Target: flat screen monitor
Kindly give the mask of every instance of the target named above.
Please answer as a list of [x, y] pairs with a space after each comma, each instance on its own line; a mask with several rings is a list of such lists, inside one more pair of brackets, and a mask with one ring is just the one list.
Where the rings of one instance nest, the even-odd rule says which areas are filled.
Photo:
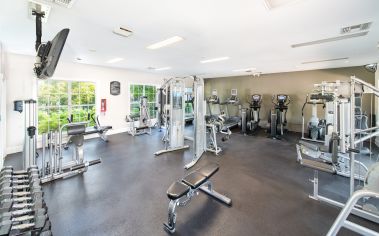
[[63, 29], [56, 35], [52, 41], [50, 41], [45, 44], [41, 44], [37, 52], [37, 62], [35, 66], [34, 70], [38, 79], [46, 79], [51, 77], [54, 73], [56, 68], [62, 51], [69, 33], [69, 29]]

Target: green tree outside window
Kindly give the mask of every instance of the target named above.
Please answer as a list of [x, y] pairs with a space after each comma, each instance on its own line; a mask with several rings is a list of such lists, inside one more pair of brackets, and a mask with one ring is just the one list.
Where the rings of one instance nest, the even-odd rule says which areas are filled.
[[[95, 84], [91, 82], [62, 81], [52, 80], [42, 80], [38, 82], [38, 128], [39, 134], [45, 133], [49, 131], [56, 131], [63, 125], [68, 123], [67, 118], [70, 118], [73, 114], [73, 122], [88, 121], [88, 114], [96, 114], [96, 109]], [[89, 125], [90, 126], [96, 125], [91, 119]]]

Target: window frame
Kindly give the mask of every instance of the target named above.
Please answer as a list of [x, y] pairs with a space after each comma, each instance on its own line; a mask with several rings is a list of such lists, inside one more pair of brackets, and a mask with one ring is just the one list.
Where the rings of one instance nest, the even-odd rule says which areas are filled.
[[[74, 109], [80, 108], [80, 110], [85, 110], [89, 111], [91, 107], [95, 114], [97, 114], [97, 84], [95, 81], [83, 80], [69, 80], [61, 78], [56, 78], [58, 79], [42, 80], [44, 81], [38, 80], [37, 85], [37, 111], [38, 117], [39, 115], [41, 110], [43, 110], [50, 116], [50, 112], [52, 109], [56, 109], [59, 111], [66, 109], [68, 117], [62, 118], [60, 117], [61, 112], [59, 112], [58, 121], [58, 129], [67, 122], [62, 123], [63, 120], [65, 120], [73, 114], [75, 121], [75, 115], [73, 113]], [[72, 95], [73, 97], [72, 84], [75, 83], [82, 83], [88, 83], [94, 85], [94, 89], [93, 93], [94, 97], [93, 103], [79, 104], [73, 104], [72, 99], [73, 101]], [[63, 82], [67, 84], [66, 93], [51, 93], [49, 90], [47, 101], [46, 105], [41, 105], [39, 101], [40, 99], [40, 81], [48, 84], [55, 83]], [[62, 94], [67, 94], [67, 105], [52, 105], [50, 102], [50, 98], [52, 94], [54, 95], [58, 95], [59, 99]], [[40, 127], [40, 122], [39, 118], [37, 120], [37, 126], [38, 134], [41, 135], [39, 127]], [[50, 120], [48, 120], [47, 131], [54, 131], [54, 129], [51, 129]], [[79, 87], [79, 93], [76, 95], [81, 96], [80, 89]], [[90, 125], [93, 125], [93, 121], [90, 119]], [[79, 116], [79, 120], [83, 119]]]
[[155, 96], [154, 101], [155, 102], [149, 102], [148, 100], [148, 103], [150, 119], [155, 119], [157, 114], [156, 110], [154, 109], [150, 109], [150, 105], [154, 105], [154, 107], [156, 106], [157, 102], [157, 90], [159, 86], [160, 85], [148, 83], [130, 83], [129, 86], [129, 114], [132, 115], [135, 113], [132, 113], [132, 106], [134, 105], [138, 105], [139, 108], [139, 104], [140, 100], [139, 99], [136, 101], [132, 101], [132, 94], [131, 90], [133, 86], [143, 86], [143, 92], [141, 96], [147, 96], [146, 93], [146, 86], [149, 86], [154, 87]]

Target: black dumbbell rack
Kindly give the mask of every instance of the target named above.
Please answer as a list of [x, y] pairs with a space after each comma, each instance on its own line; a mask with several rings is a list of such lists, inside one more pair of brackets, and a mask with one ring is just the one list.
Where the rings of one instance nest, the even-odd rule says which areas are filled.
[[16, 171], [10, 166], [6, 166], [0, 172], [0, 236], [5, 235], [40, 235], [47, 236], [52, 235], [51, 228], [51, 224], [47, 213], [48, 209], [44, 200], [39, 172], [37, 166], [32, 166], [27, 169], [29, 170]]

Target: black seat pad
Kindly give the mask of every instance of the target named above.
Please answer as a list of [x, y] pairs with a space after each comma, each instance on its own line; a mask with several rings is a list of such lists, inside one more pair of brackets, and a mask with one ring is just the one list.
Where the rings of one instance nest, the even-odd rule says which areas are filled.
[[219, 165], [215, 163], [212, 163], [202, 167], [198, 170], [196, 171], [198, 172], [205, 176], [205, 177], [209, 178], [215, 174], [219, 169]]
[[191, 186], [192, 189], [196, 189], [197, 188], [204, 183], [207, 179], [207, 177], [196, 171], [191, 173], [185, 177], [184, 177], [182, 181], [186, 184], [190, 186]]
[[107, 130], [112, 129], [112, 126], [100, 126], [100, 130], [104, 130], [103, 131]]
[[141, 127], [136, 127], [136, 130], [141, 130], [150, 128], [147, 126], [143, 126]]
[[98, 133], [98, 130], [93, 127], [88, 127], [85, 129], [85, 133], [86, 135], [91, 134]]
[[67, 127], [67, 134], [70, 135], [75, 135], [84, 134], [86, 129], [86, 128], [85, 124], [78, 124], [72, 123], [74, 124], [68, 124]]
[[170, 186], [167, 191], [167, 195], [169, 199], [174, 200], [175, 200], [187, 194], [190, 189], [190, 187], [181, 182], [177, 181], [170, 185]]

